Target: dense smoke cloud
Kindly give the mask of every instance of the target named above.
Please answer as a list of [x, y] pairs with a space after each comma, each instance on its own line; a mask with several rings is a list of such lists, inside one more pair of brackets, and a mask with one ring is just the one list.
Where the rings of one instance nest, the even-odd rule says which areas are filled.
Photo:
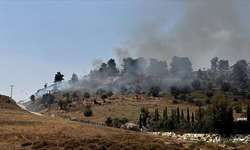
[[230, 64], [233, 65], [237, 60], [244, 59], [249, 60], [250, 37], [249, 30], [250, 32], [249, 11], [250, 2], [247, 1], [243, 2], [227, 2], [223, 1], [219, 2], [213, 1], [202, 2], [190, 2], [188, 7], [178, 21], [170, 28], [169, 15], [167, 11], [158, 11], [159, 4], [161, 5], [160, 8], [164, 7], [168, 8], [168, 2], [158, 2], [157, 5], [152, 5], [153, 9], [154, 9], [160, 13], [152, 13], [148, 16], [150, 19], [146, 18], [142, 21], [136, 22], [134, 27], [131, 31], [131, 35], [130, 44], [125, 46], [135, 53], [136, 57], [144, 57], [147, 61], [151, 58], [155, 58], [159, 60], [166, 60], [169, 64], [173, 56], [189, 57], [195, 70], [203, 67], [210, 68], [210, 61], [215, 55], [222, 59], [228, 59]]

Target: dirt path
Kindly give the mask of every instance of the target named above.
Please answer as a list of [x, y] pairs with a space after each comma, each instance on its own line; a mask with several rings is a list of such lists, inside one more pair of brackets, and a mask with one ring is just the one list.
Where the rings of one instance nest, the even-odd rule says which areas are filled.
[[27, 110], [25, 106], [21, 104], [17, 104], [19, 107], [33, 114], [40, 116], [45, 116], [41, 114], [40, 113], [34, 112]]

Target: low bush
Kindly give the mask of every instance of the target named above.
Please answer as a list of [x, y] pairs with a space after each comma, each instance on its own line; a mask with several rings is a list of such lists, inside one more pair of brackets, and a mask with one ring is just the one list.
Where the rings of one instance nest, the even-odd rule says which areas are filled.
[[194, 103], [193, 97], [191, 96], [190, 95], [187, 99], [189, 103]]
[[231, 147], [235, 147], [237, 145], [235, 143], [231, 141], [228, 141], [224, 144]]
[[92, 116], [93, 113], [91, 109], [87, 109], [84, 111], [84, 115], [87, 117]]

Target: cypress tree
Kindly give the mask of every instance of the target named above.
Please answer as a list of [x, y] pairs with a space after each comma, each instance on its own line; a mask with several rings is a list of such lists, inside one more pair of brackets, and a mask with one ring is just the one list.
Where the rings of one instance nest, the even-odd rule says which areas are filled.
[[194, 116], [192, 111], [192, 119], [191, 117], [192, 121], [192, 125], [194, 122]]
[[166, 121], [168, 119], [167, 112], [167, 108], [166, 106], [163, 112], [163, 116]]
[[180, 121], [180, 116], [179, 107], [177, 107], [177, 122], [179, 125]]
[[249, 132], [248, 130], [249, 134], [250, 132], [250, 109], [248, 104], [247, 109], [247, 122]]
[[157, 110], [156, 108], [155, 112], [155, 116], [154, 120], [157, 121], [159, 120], [158, 108]]
[[183, 120], [184, 119], [184, 115], [183, 110], [182, 108], [181, 115], [181, 120]]
[[189, 109], [188, 107], [187, 110], [187, 122], [190, 123], [190, 122]]
[[142, 119], [140, 114], [139, 121], [139, 127], [141, 130], [142, 126]]

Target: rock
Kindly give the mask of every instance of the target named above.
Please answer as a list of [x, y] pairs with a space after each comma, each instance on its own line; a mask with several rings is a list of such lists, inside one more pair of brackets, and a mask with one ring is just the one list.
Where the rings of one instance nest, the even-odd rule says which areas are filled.
[[77, 118], [75, 117], [71, 117], [70, 120], [73, 121], [77, 121]]
[[127, 123], [125, 124], [126, 128], [126, 129], [134, 131], [139, 131], [139, 129], [137, 125], [133, 123]]

